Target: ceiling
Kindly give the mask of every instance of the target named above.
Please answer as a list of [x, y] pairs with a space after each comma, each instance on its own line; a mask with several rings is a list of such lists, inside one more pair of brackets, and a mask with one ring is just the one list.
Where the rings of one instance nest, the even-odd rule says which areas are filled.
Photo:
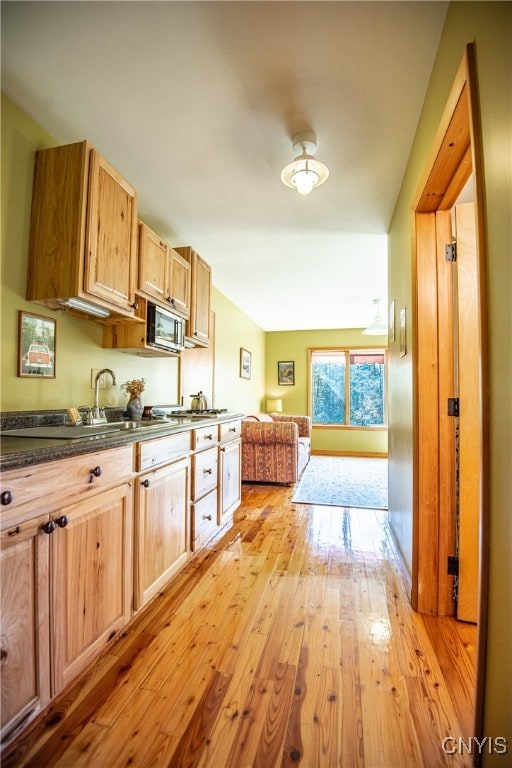
[[[2, 1], [2, 91], [62, 144], [88, 139], [139, 192], [139, 215], [172, 245], [191, 245], [212, 267], [214, 285], [265, 330], [364, 327], [373, 319], [373, 298], [387, 299], [387, 232], [424, 99], [447, 8], [444, 2], [216, 2], [14, 2]], [[315, 131], [318, 139], [317, 157], [329, 167], [329, 179], [304, 197], [280, 183], [281, 168], [293, 158], [291, 135], [306, 128]]]

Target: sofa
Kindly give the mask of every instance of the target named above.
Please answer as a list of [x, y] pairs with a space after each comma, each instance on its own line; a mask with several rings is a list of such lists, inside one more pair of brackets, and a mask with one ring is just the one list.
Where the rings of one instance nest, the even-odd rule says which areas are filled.
[[291, 415], [269, 415], [261, 413], [247, 416], [242, 421], [241, 437], [242, 441], [242, 481], [288, 484], [293, 484], [297, 481], [310, 459], [311, 451], [311, 417]]

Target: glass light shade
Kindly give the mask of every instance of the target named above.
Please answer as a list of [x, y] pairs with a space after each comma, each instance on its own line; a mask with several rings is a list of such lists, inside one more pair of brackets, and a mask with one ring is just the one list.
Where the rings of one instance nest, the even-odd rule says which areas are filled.
[[299, 194], [305, 195], [310, 193], [315, 185], [318, 183], [318, 175], [313, 171], [306, 169], [299, 170], [292, 175], [291, 180], [296, 187]]
[[281, 172], [281, 180], [287, 186], [297, 190], [300, 194], [305, 195], [309, 194], [313, 188], [321, 185], [329, 177], [329, 172], [326, 166], [311, 155], [304, 153], [294, 158], [292, 162], [286, 165]]
[[280, 413], [283, 411], [282, 398], [268, 398], [266, 401], [266, 409], [267, 413]]

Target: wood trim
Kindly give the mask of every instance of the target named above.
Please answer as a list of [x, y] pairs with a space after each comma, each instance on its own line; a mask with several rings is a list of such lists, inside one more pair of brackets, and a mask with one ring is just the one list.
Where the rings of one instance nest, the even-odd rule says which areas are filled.
[[[481, 313], [480, 343], [482, 351], [478, 373], [481, 385], [481, 411], [482, 433], [480, 506], [481, 511], [480, 530], [480, 556], [477, 666], [475, 704], [474, 734], [480, 738], [483, 733], [483, 709], [485, 682], [488, 588], [489, 468], [489, 390], [486, 261], [486, 239], [483, 168], [474, 45], [468, 44], [457, 73], [433, 143], [433, 147], [411, 204], [411, 212], [416, 225], [421, 214], [448, 209], [456, 199], [469, 175], [470, 167], [475, 177], [478, 254], [478, 297]], [[418, 488], [419, 453], [424, 450], [420, 442], [420, 425], [424, 419], [423, 404], [419, 396], [419, 375], [413, 371], [413, 463], [414, 471], [413, 494], [413, 582], [412, 597], [413, 607], [420, 610], [425, 582], [429, 580], [428, 564], [420, 557], [419, 546], [421, 509]], [[413, 292], [418, 291], [419, 275], [415, 274], [418, 253], [416, 249], [417, 237], [413, 238]], [[450, 535], [449, 527], [444, 521], [438, 533], [444, 537], [442, 547], [448, 548]], [[437, 598], [437, 611], [446, 603], [446, 596]], [[417, 344], [418, 322], [414, 322], [413, 344]], [[436, 429], [441, 437], [439, 420], [435, 420]], [[456, 137], [453, 153], [450, 138]], [[436, 554], [438, 562], [442, 551], [441, 547]], [[480, 764], [482, 759], [476, 758], [475, 764]], [[438, 583], [439, 590], [443, 582], [442, 578]], [[421, 564], [424, 570], [417, 568]]]
[[451, 594], [453, 577], [448, 576], [446, 566], [448, 555], [455, 555], [455, 499], [454, 495], [455, 469], [454, 461], [455, 451], [455, 439], [453, 418], [448, 416], [446, 404], [449, 397], [456, 397], [454, 377], [454, 320], [452, 308], [453, 302], [453, 263], [445, 261], [444, 244], [451, 242], [452, 236], [451, 215], [450, 211], [436, 213], [436, 241], [438, 288], [437, 296], [439, 323], [438, 343], [439, 351], [439, 493], [442, 511], [439, 515], [439, 567], [437, 590], [437, 615], [454, 615], [454, 605]]
[[388, 458], [388, 452], [371, 452], [349, 451], [325, 450], [312, 450], [310, 454], [315, 455], [336, 456], [345, 457], [355, 457], [378, 458]]
[[[414, 510], [415, 562], [414, 572], [418, 574], [415, 607], [420, 612], [436, 615], [439, 571], [439, 473], [438, 432], [437, 428], [439, 408], [438, 383], [439, 375], [437, 308], [437, 278], [435, 214], [416, 214], [416, 253], [417, 295], [416, 301], [417, 401], [417, 436], [418, 450], [415, 463], [415, 472], [417, 491], [417, 503]], [[429, 574], [427, 579], [422, 574]]]

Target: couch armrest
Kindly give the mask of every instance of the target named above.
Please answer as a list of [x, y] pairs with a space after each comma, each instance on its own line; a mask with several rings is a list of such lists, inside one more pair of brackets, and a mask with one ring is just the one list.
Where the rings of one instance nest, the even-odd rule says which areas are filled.
[[261, 444], [296, 444], [299, 436], [299, 430], [297, 424], [290, 421], [286, 421], [282, 423], [276, 423], [248, 421], [243, 420], [241, 432], [242, 442]]
[[295, 423], [298, 427], [299, 433], [299, 437], [311, 437], [312, 427], [312, 420], [310, 416], [294, 415], [281, 415], [277, 414], [272, 416], [273, 422], [290, 422]]

